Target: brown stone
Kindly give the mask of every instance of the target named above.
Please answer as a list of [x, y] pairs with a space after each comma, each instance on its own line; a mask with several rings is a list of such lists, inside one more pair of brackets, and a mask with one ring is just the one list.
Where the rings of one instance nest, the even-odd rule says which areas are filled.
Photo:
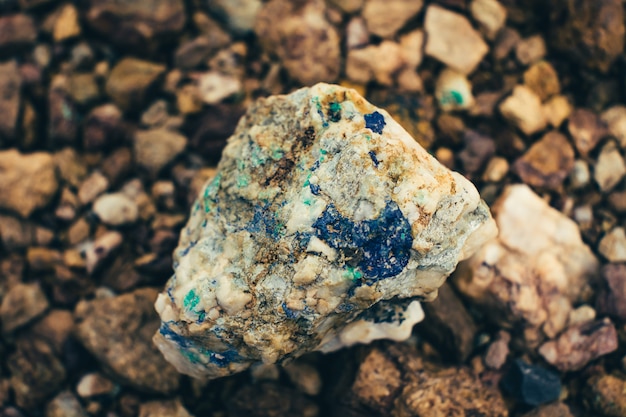
[[552, 96], [560, 93], [560, 84], [558, 76], [553, 66], [549, 63], [545, 61], [539, 61], [526, 70], [523, 76], [524, 80], [524, 84], [536, 93], [542, 101], [545, 101]]
[[393, 37], [396, 33], [401, 28], [423, 8], [423, 0], [368, 0], [362, 9], [361, 14], [365, 21], [369, 32], [378, 36], [385, 38]]
[[483, 169], [487, 161], [495, 152], [496, 148], [495, 141], [490, 137], [470, 129], [465, 129], [463, 136], [463, 140], [465, 146], [458, 156], [462, 163], [464, 169], [468, 174], [472, 175], [476, 174]]
[[228, 45], [230, 38], [223, 31], [221, 36], [200, 36], [181, 44], [175, 52], [174, 57], [175, 67], [185, 70], [190, 70], [202, 65], [206, 65], [209, 57], [219, 49]]
[[125, 139], [126, 134], [122, 118], [122, 112], [113, 104], [105, 104], [92, 109], [85, 119], [83, 134], [83, 143], [86, 150], [91, 151], [106, 149], [116, 144]]
[[264, 382], [256, 385], [245, 385], [228, 398], [227, 405], [228, 415], [234, 417], [257, 417], [280, 416], [286, 417], [317, 416], [319, 412], [318, 406], [306, 396], [300, 393], [296, 390], [285, 387], [272, 382]]
[[626, 380], [612, 375], [598, 375], [589, 379], [587, 383], [586, 392], [587, 401], [591, 408], [605, 416], [610, 417], [622, 417], [626, 415], [626, 395], [623, 394], [626, 392]]
[[524, 183], [537, 187], [552, 189], [558, 189], [574, 167], [575, 157], [573, 148], [568, 141], [565, 136], [558, 132], [552, 131], [543, 136], [542, 139], [537, 142], [521, 157], [512, 166], [514, 172], [521, 178]]
[[603, 267], [602, 272], [602, 286], [597, 298], [597, 310], [601, 313], [610, 315], [626, 322], [626, 264], [610, 264]]
[[74, 327], [74, 321], [71, 311], [55, 309], [49, 312], [46, 316], [33, 325], [30, 331], [30, 334], [47, 342], [54, 350], [58, 355], [62, 354], [65, 344], [73, 331]]
[[311, 84], [322, 81], [330, 82], [337, 79], [340, 69], [340, 38], [336, 29], [325, 18], [325, 2], [321, 0], [310, 0], [302, 2], [293, 2], [289, 0], [271, 0], [262, 7], [258, 14], [255, 27], [255, 31], [261, 43], [266, 50], [277, 55], [290, 75], [302, 84]]
[[24, 218], [29, 217], [33, 211], [48, 204], [58, 189], [57, 175], [54, 160], [51, 154], [41, 152], [29, 154], [21, 154], [13, 148], [9, 150], [0, 152], [0, 207], [17, 213]]
[[113, 152], [102, 162], [101, 166], [102, 172], [108, 180], [110, 184], [114, 185], [119, 183], [130, 173], [132, 166], [132, 153], [129, 148], [125, 147], [118, 148]]
[[20, 91], [22, 84], [22, 80], [15, 59], [4, 63], [0, 64], [0, 113], [2, 116], [0, 119], [0, 140], [5, 139], [11, 141], [15, 139], [16, 131], [18, 124], [18, 118], [20, 110], [21, 96]]
[[79, 125], [79, 114], [74, 101], [69, 94], [69, 79], [64, 76], [58, 76], [53, 79], [51, 87], [48, 93], [48, 139], [51, 146], [56, 147], [67, 145], [74, 145], [77, 136]]
[[474, 321], [450, 285], [443, 285], [439, 290], [439, 296], [432, 302], [422, 304], [426, 317], [422, 323], [418, 324], [417, 328], [427, 336], [444, 355], [453, 357], [459, 362], [464, 362], [472, 352], [477, 331], [477, 327]]
[[561, 371], [576, 371], [581, 369], [591, 361], [616, 350], [618, 346], [617, 332], [613, 324], [608, 318], [601, 320], [593, 321], [571, 326], [556, 339], [546, 342], [539, 348], [539, 352], [544, 358], [548, 362]]
[[46, 408], [46, 417], [87, 417], [88, 415], [76, 397], [69, 391], [64, 391], [60, 393], [49, 402]]
[[31, 45], [36, 41], [37, 35], [37, 31], [33, 20], [30, 16], [23, 14], [10, 15], [0, 16], [0, 51], [4, 51], [6, 50], [13, 51], [18, 48]]
[[602, 71], [607, 72], [616, 58], [622, 54], [624, 47], [624, 36], [625, 32], [623, 4], [621, 0], [599, 0], [591, 2], [581, 2], [566, 0], [558, 0], [550, 3], [552, 24], [550, 40], [553, 47], [566, 53], [579, 64]]
[[18, 340], [16, 352], [9, 357], [7, 364], [11, 373], [11, 382], [17, 405], [26, 409], [33, 409], [39, 405], [48, 397], [61, 388], [63, 381], [66, 377], [66, 372], [63, 365], [47, 343], [40, 339], [25, 338]]
[[162, 393], [171, 393], [178, 388], [179, 374], [163, 357], [152, 342], [152, 336], [159, 327], [160, 321], [153, 307], [158, 291], [152, 288], [144, 288], [120, 296], [90, 301], [82, 301], [76, 306], [75, 315], [77, 322], [77, 336], [87, 349], [122, 383], [144, 391]]
[[0, 306], [0, 321], [3, 333], [10, 333], [17, 329], [29, 323], [48, 309], [49, 305], [48, 301], [39, 284], [35, 283], [32, 284], [18, 284], [12, 287], [4, 297]]
[[182, 30], [186, 21], [184, 2], [180, 0], [128, 0], [124, 1], [110, 0], [89, 0], [87, 12], [85, 16], [88, 23], [95, 29], [103, 34], [111, 41], [127, 46], [146, 49], [146, 42], [157, 40], [165, 35], [178, 32]]
[[402, 386], [401, 373], [394, 362], [387, 356], [377, 349], [372, 349], [360, 365], [352, 387], [352, 391], [357, 398], [364, 404], [369, 407], [382, 413], [392, 408], [395, 399], [398, 395]]
[[561, 402], [557, 402], [546, 405], [543, 405], [530, 412], [526, 413], [521, 417], [574, 417], [567, 405]]
[[106, 84], [106, 92], [122, 110], [136, 110], [136, 107], [143, 105], [149, 89], [167, 69], [164, 65], [129, 57], [121, 60], [117, 64], [112, 70]]
[[607, 126], [598, 115], [586, 109], [579, 108], [573, 111], [568, 120], [568, 129], [574, 140], [575, 145], [578, 151], [584, 156], [594, 149], [600, 140], [608, 134]]
[[187, 144], [187, 139], [179, 133], [161, 128], [157, 129], [145, 130], [140, 130], [135, 133], [134, 140], [134, 153], [137, 164], [147, 170], [151, 175], [155, 176], [184, 150]]

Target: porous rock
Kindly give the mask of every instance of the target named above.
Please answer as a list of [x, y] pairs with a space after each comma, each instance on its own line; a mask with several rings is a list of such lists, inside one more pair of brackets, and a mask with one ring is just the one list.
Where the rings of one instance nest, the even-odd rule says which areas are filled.
[[501, 196], [492, 207], [500, 233], [497, 239], [485, 245], [471, 258], [457, 269], [454, 282], [462, 293], [473, 302], [491, 312], [486, 316], [505, 327], [520, 329], [529, 347], [535, 347], [546, 337], [554, 337], [565, 327], [572, 307], [597, 271], [598, 263], [590, 248], [583, 243], [578, 226], [570, 219], [551, 207], [527, 186], [519, 184], [507, 187]]
[[255, 32], [264, 48], [275, 53], [291, 76], [303, 84], [310, 84], [320, 81], [332, 81], [336, 79], [340, 70], [340, 38], [338, 32], [327, 20], [325, 16], [325, 4], [323, 0], [309, 0], [302, 2], [293, 2], [289, 0], [271, 0], [262, 7], [258, 14], [255, 26]]
[[170, 393], [178, 388], [179, 376], [174, 368], [164, 360], [151, 342], [151, 336], [159, 326], [158, 318], [153, 311], [152, 304], [158, 292], [151, 288], [144, 288], [120, 296], [89, 301], [82, 301], [76, 306], [75, 315], [77, 322], [77, 336], [86, 348], [121, 382], [144, 391], [162, 393]]
[[200, 377], [214, 378], [240, 371], [257, 362], [275, 363], [315, 350], [329, 351], [358, 342], [387, 337], [399, 340], [409, 337], [411, 326], [423, 316], [417, 299], [433, 300], [439, 286], [456, 265], [496, 232], [492, 219], [474, 187], [465, 178], [444, 168], [412, 139], [386, 112], [368, 103], [353, 90], [326, 84], [320, 84], [286, 95], [262, 99], [251, 106], [227, 144], [215, 178], [208, 182], [198, 197], [174, 255], [175, 273], [155, 304], [163, 322], [154, 340], [164, 354], [181, 372]]

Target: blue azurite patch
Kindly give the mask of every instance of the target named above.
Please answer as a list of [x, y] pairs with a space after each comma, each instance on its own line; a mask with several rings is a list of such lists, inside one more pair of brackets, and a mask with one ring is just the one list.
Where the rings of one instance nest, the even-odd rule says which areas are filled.
[[378, 160], [376, 155], [374, 151], [369, 151], [368, 153], [376, 168], [377, 167], [379, 166], [379, 160]]
[[403, 215], [396, 203], [389, 200], [377, 219], [354, 222], [348, 218], [341, 215], [333, 204], [329, 204], [313, 225], [317, 236], [335, 249], [349, 253], [351, 258], [358, 260], [356, 265], [363, 274], [363, 279], [366, 284], [370, 285], [380, 280], [398, 275], [408, 263], [412, 244], [412, 239], [410, 223]]
[[274, 213], [270, 210], [269, 206], [255, 206], [253, 218], [244, 229], [254, 234], [264, 233], [274, 239], [278, 239], [283, 226], [276, 219]]
[[367, 128], [371, 129], [374, 133], [382, 134], [384, 128], [386, 124], [385, 120], [383, 115], [377, 111], [372, 112], [374, 113], [364, 115], [365, 123]]

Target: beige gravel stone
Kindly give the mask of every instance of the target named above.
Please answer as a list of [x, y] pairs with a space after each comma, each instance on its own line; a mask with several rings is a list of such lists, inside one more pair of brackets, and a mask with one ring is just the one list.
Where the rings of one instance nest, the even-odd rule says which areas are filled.
[[508, 97], [500, 104], [499, 109], [503, 116], [527, 135], [531, 135], [545, 129], [547, 122], [542, 107], [540, 98], [529, 88], [523, 85], [517, 85], [514, 89], [512, 95]]
[[515, 50], [517, 60], [524, 65], [530, 65], [540, 60], [546, 56], [547, 52], [545, 41], [541, 35], [535, 35], [524, 39], [523, 39], [517, 43]]
[[613, 135], [619, 142], [622, 149], [626, 149], [626, 106], [618, 105], [608, 109], [602, 113], [601, 118], [606, 124], [611, 135]]
[[499, 31], [505, 25], [507, 14], [506, 8], [497, 0], [473, 0], [470, 4], [469, 8], [473, 18], [477, 21], [481, 30], [485, 35], [487, 39], [494, 40]]
[[626, 262], [626, 233], [623, 227], [615, 227], [600, 240], [598, 248], [599, 252], [607, 259], [611, 262]]
[[603, 192], [606, 192], [610, 190], [618, 184], [626, 173], [626, 165], [620, 152], [614, 142], [608, 142], [602, 149], [599, 155], [595, 166], [594, 177], [595, 181]]
[[432, 5], [427, 8], [424, 24], [425, 31], [427, 35], [425, 53], [440, 61], [459, 72], [466, 74], [473, 72], [489, 49], [479, 33], [474, 29], [466, 17], [438, 6]]
[[0, 207], [14, 212], [25, 218], [29, 217], [34, 211], [47, 205], [58, 190], [58, 184], [56, 166], [53, 156], [49, 153], [39, 152], [28, 154], [23, 154], [14, 149], [0, 151]]
[[390, 38], [421, 10], [424, 4], [424, 0], [367, 0], [361, 12], [362, 17], [365, 19], [369, 32], [384, 38]]
[[556, 128], [560, 127], [565, 120], [569, 117], [573, 109], [572, 105], [566, 97], [561, 95], [556, 95], [551, 98], [544, 104], [542, 109], [546, 119], [550, 125]]

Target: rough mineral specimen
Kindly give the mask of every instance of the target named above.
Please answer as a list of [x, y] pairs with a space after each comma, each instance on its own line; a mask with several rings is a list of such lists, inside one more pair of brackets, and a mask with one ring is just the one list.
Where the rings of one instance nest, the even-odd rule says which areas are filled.
[[495, 224], [473, 185], [462, 176], [445, 168], [426, 152], [384, 111], [363, 100], [355, 91], [324, 83], [286, 95], [263, 99], [251, 106], [226, 146], [216, 176], [206, 184], [197, 199], [174, 255], [175, 272], [155, 304], [163, 322], [154, 340], [165, 356], [179, 371], [197, 377], [215, 378], [241, 371], [258, 362], [281, 363], [314, 350], [329, 351], [352, 344], [382, 338], [402, 339], [409, 336], [412, 325], [423, 317], [418, 301], [434, 299], [438, 288], [460, 260], [467, 257], [495, 233]]

